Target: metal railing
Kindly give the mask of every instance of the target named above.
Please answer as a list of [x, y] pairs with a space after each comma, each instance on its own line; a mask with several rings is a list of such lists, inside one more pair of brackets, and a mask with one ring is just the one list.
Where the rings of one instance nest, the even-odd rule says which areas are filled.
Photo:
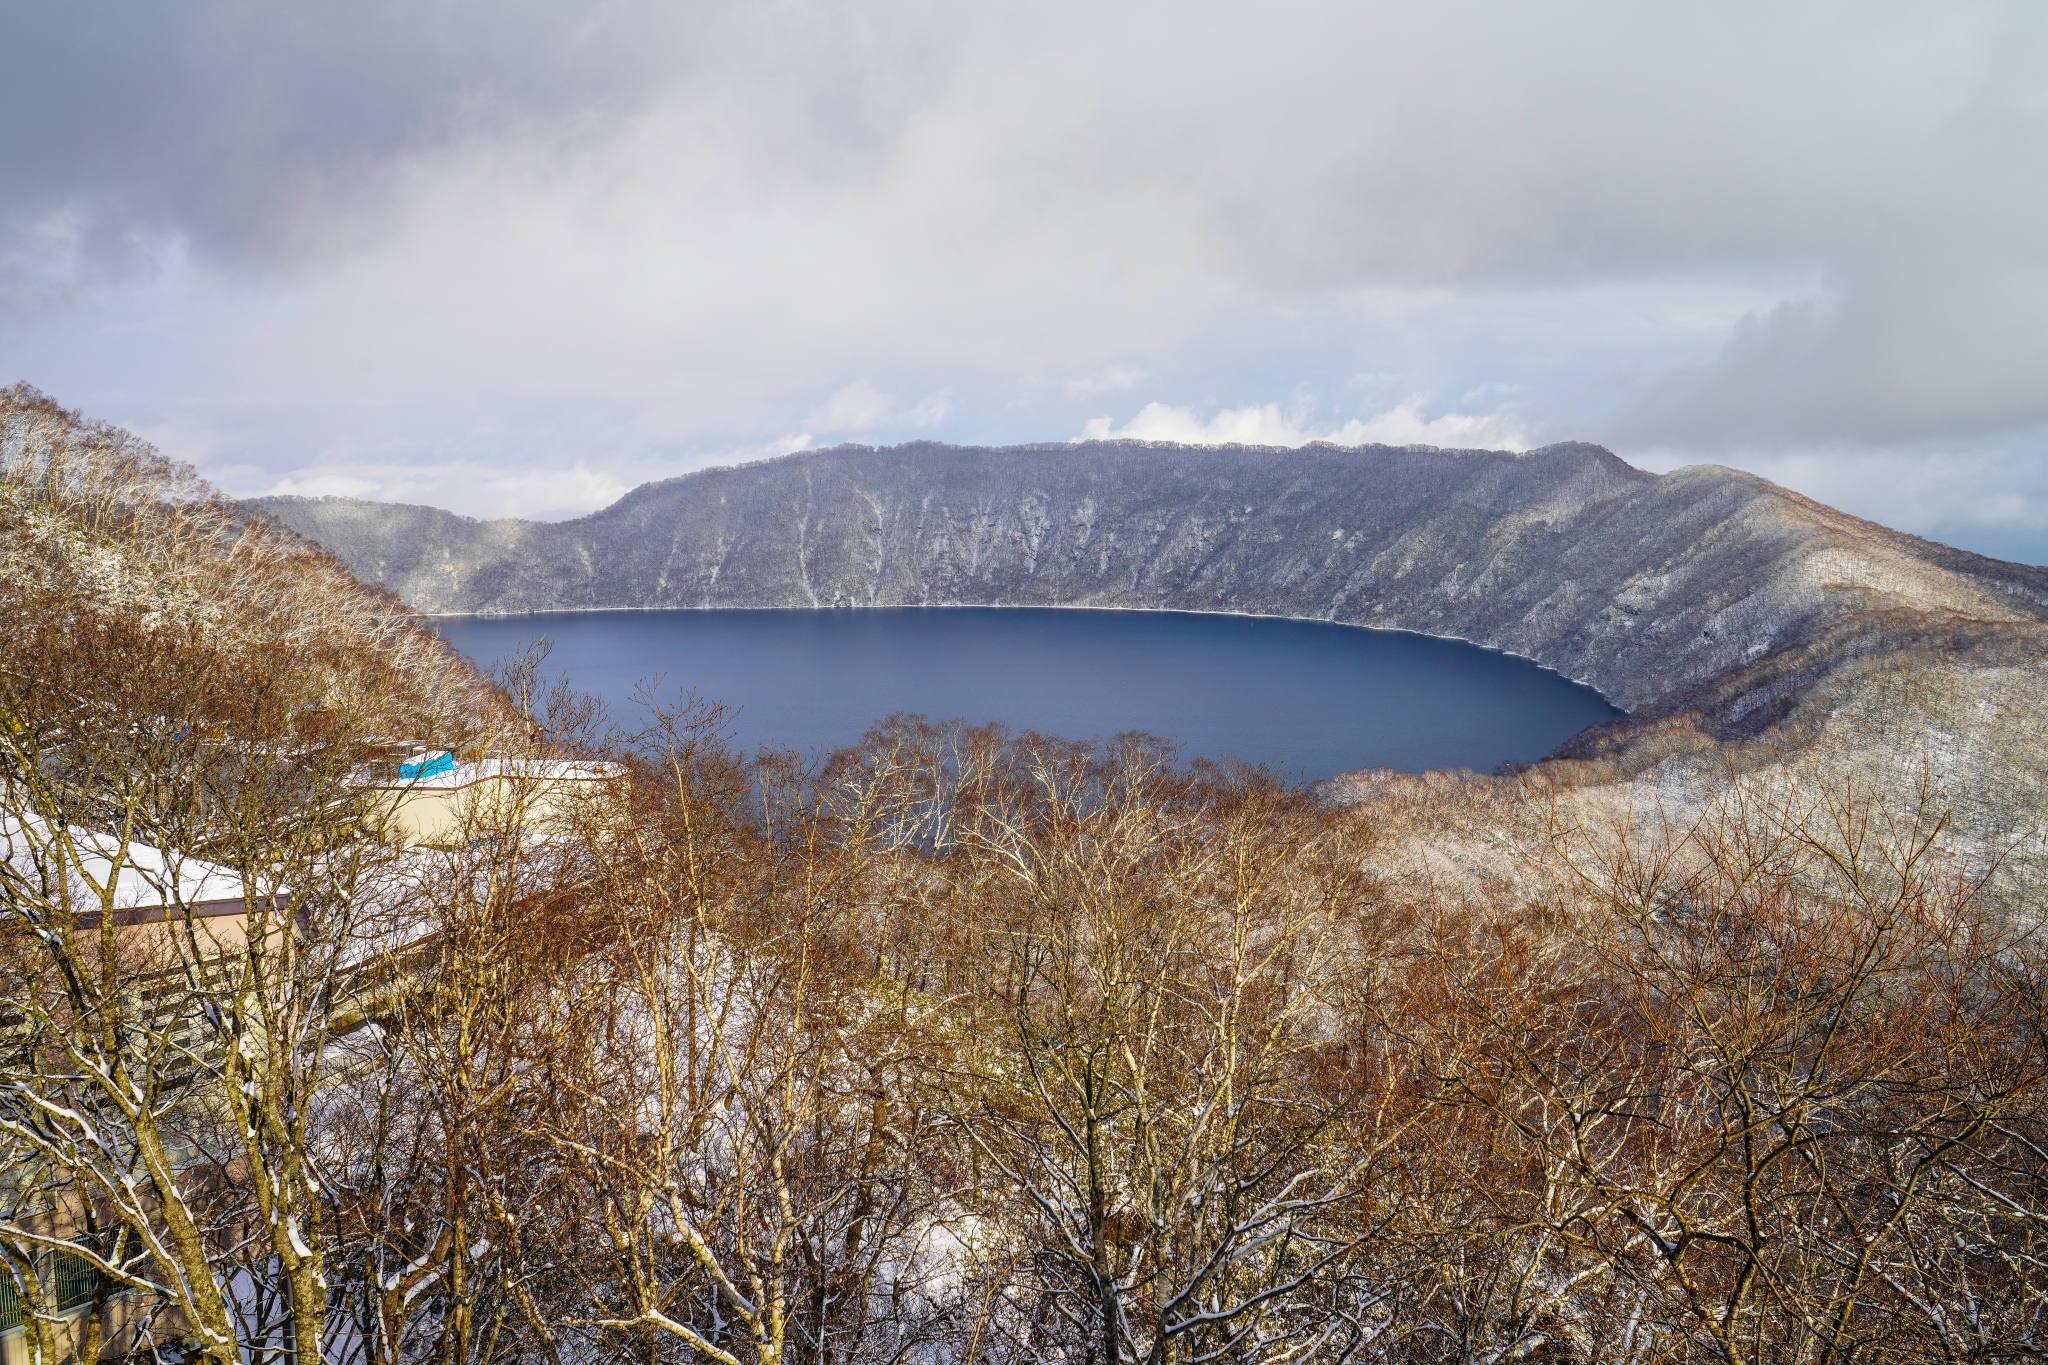
[[[61, 1311], [90, 1302], [103, 1291], [103, 1278], [95, 1266], [83, 1257], [63, 1252], [43, 1252], [37, 1258], [34, 1277], [54, 1293], [56, 1311]], [[0, 1279], [0, 1334], [24, 1327], [26, 1315], [14, 1273]]]

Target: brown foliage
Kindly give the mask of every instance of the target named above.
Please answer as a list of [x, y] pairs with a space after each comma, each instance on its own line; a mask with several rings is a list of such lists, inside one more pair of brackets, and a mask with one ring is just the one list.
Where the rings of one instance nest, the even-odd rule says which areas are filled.
[[1458, 902], [1361, 871], [1378, 832], [1249, 771], [1183, 767], [1142, 737], [1094, 746], [896, 718], [815, 770], [782, 756], [741, 764], [718, 743], [716, 710], [660, 715], [642, 747], [631, 818], [592, 813], [585, 878], [560, 894], [602, 909], [553, 921], [573, 952], [512, 936], [489, 951], [520, 960], [521, 1076], [482, 1137], [526, 1202], [502, 1211], [493, 1274], [517, 1309], [495, 1352], [750, 1361], [1001, 1360], [1771, 1361], [1997, 1359], [2028, 1351], [2040, 1313], [2041, 1123], [2048, 1058], [2040, 945], [1943, 865], [1935, 806], [1886, 812], [1843, 792], [1725, 805], [1688, 829], [1584, 831], [1553, 821], [1542, 897]]

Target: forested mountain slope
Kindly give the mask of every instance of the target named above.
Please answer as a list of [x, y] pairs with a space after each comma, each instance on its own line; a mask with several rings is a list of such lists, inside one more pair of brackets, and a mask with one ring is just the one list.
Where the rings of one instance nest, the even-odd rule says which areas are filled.
[[1533, 657], [1635, 710], [1874, 613], [2022, 624], [2048, 616], [2048, 571], [1975, 557], [1847, 516], [1747, 474], [1712, 466], [1648, 475], [1596, 446], [1566, 443], [1523, 454], [1391, 447], [1282, 449], [1083, 442], [995, 449], [919, 444], [883, 449], [849, 446], [647, 484], [601, 512], [565, 523], [478, 522], [434, 509], [339, 499], [264, 499], [270, 512], [423, 611], [458, 613], [605, 607], [1053, 604], [1270, 613], [1455, 636]]
[[93, 650], [128, 650], [131, 692], [154, 680], [133, 676], [153, 651], [213, 659], [226, 671], [246, 665], [265, 678], [271, 695], [234, 700], [331, 718], [359, 734], [430, 735], [458, 744], [501, 722], [503, 699], [468, 660], [448, 647], [394, 595], [358, 581], [332, 554], [218, 494], [194, 474], [118, 428], [84, 418], [24, 384], [0, 390], [0, 686], [91, 690], [71, 672], [119, 666]]

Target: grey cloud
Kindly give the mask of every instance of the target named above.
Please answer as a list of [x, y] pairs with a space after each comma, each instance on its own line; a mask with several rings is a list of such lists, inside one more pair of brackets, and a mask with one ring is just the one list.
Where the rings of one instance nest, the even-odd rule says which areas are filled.
[[1458, 289], [1555, 285], [1685, 274], [1743, 278], [1818, 275], [1824, 290], [1752, 315], [1716, 359], [1633, 388], [1600, 434], [1720, 449], [1735, 441], [1896, 440], [2009, 429], [2048, 415], [2048, 12], [2019, 5], [1515, 6], [1452, 4], [1358, 12], [1333, 27], [1286, 9], [1265, 29], [1205, 49], [1199, 23], [1156, 46], [1157, 70], [1200, 73], [1204, 98], [1176, 101], [1142, 76], [1106, 88], [1108, 138], [1076, 159], [1109, 183], [1137, 184], [1190, 219], [1219, 269], [1282, 297], [1387, 282]]
[[1942, 260], [1932, 250], [1916, 258], [1885, 262], [1886, 269], [1852, 275], [1818, 296], [1790, 300], [1744, 319], [1712, 361], [1681, 367], [1649, 388], [1606, 424], [1608, 436], [1624, 442], [1658, 442], [1705, 450], [1830, 441], [1879, 445], [1994, 433], [2048, 421], [2048, 276], [2035, 261], [1994, 257]]
[[280, 4], [217, 0], [210, 3], [8, 4], [3, 21], [7, 74], [0, 84], [1, 256], [11, 261], [19, 290], [37, 278], [51, 291], [133, 271], [156, 249], [170, 242], [217, 266], [271, 268], [362, 240], [388, 205], [394, 178], [409, 158], [527, 126], [605, 128], [689, 58], [681, 13], [657, 7], [573, 7], [515, 0], [422, 4], [377, 0]]
[[[409, 159], [497, 136], [610, 138], [666, 89], [704, 102], [696, 138], [762, 157], [760, 179], [784, 189], [835, 188], [881, 174], [907, 144], [939, 134], [1005, 189], [1004, 211], [1125, 219], [1188, 238], [1230, 273], [1279, 289], [1376, 282], [1519, 281], [1741, 268], [1835, 255], [1922, 194], [2022, 183], [2042, 152], [2039, 109], [1991, 107], [2038, 77], [2042, 27], [2017, 6], [1731, 5], [1689, 11], [1597, 0], [1544, 8], [1450, 0], [1425, 6], [1038, 5], [960, 10], [907, 2], [863, 7], [508, 3], [216, 3], [16, 6], [7, 30], [16, 68], [0, 89], [0, 166], [14, 215], [84, 204], [116, 235], [123, 224], [174, 227], [222, 254], [284, 255], [323, 235]], [[937, 206], [951, 186], [921, 186]]]
[[1835, 232], [1812, 253], [1828, 267], [1823, 288], [1745, 317], [1710, 362], [1681, 367], [1645, 389], [1617, 414], [1607, 433], [1620, 440], [1664, 441], [1705, 449], [1834, 441], [1885, 445], [2023, 429], [2048, 419], [2048, 138], [2048, 25], [2036, 10], [2027, 23], [2012, 22], [1989, 32], [1973, 82], [1955, 93], [1955, 105], [1878, 177], [1871, 203], [1840, 203]]

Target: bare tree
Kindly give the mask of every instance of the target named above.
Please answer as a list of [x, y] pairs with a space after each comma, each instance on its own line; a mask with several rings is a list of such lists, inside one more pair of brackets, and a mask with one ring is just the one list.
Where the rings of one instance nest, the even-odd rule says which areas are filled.
[[1103, 751], [1027, 736], [972, 772], [953, 820], [955, 854], [938, 868], [970, 929], [959, 939], [985, 980], [959, 1024], [974, 1040], [961, 1048], [945, 1101], [979, 1168], [983, 1215], [1010, 1227], [1018, 1275], [1004, 1296], [1007, 1323], [985, 1322], [985, 1348], [1088, 1361], [1339, 1357], [1369, 1340], [1375, 1291], [1359, 1274], [1360, 1200], [1384, 1147], [1346, 1143], [1356, 1072], [1346, 1065], [1339, 987], [1369, 892], [1352, 833], [1258, 773], [1178, 771], [1160, 746], [1130, 737]]
[[[547, 1296], [570, 1249], [552, 1235], [546, 1213], [560, 1174], [558, 1155], [529, 1131], [551, 1060], [564, 1043], [565, 1029], [553, 983], [608, 935], [604, 903], [590, 894], [592, 843], [609, 837], [617, 796], [603, 790], [580, 800], [543, 781], [512, 780], [493, 785], [490, 799], [462, 802], [436, 844], [403, 852], [336, 1027], [346, 1029], [344, 1070], [322, 1102], [329, 1175], [341, 1231], [339, 1311], [330, 1320], [328, 1357], [386, 1365], [417, 1359], [464, 1362], [513, 1358], [522, 1352], [558, 1360]], [[517, 718], [486, 754], [515, 772], [591, 749], [604, 732], [603, 709], [545, 673], [545, 639], [504, 665], [502, 679]], [[369, 802], [373, 828], [397, 838], [401, 827], [387, 796]]]
[[19, 1167], [43, 1173], [35, 1198], [8, 1222], [5, 1237], [21, 1246], [57, 1247], [57, 1227], [84, 1220], [121, 1228], [122, 1236], [71, 1248], [113, 1280], [170, 1305], [203, 1354], [231, 1360], [245, 1347], [316, 1354], [325, 1302], [322, 1201], [310, 1125], [321, 1078], [327, 1009], [353, 933], [354, 908], [379, 859], [354, 835], [346, 746], [306, 739], [291, 723], [307, 701], [289, 650], [249, 657], [188, 631], [70, 608], [59, 614], [19, 610], [10, 624], [14, 651], [0, 681], [0, 817], [7, 846], [1, 965], [16, 1012], [12, 1055], [0, 1073], [0, 1133]]
[[1840, 789], [1753, 803], [1738, 791], [1694, 826], [1593, 838], [1561, 822], [1552, 826], [1570, 889], [1552, 906], [1495, 905], [1444, 915], [1390, 1022], [1442, 1078], [1435, 1157], [1460, 1169], [1473, 1196], [1438, 1206], [1438, 1242], [1462, 1253], [1442, 1266], [1464, 1354], [1569, 1353], [1579, 1358], [1846, 1361], [1996, 1358], [2032, 1338], [2040, 1310], [2038, 1133], [2048, 1072], [2039, 943], [1990, 912], [1978, 881], [1938, 868], [1940, 821], [1930, 789], [1917, 809], [1891, 812]]
[[779, 832], [770, 838], [748, 805], [762, 790], [716, 739], [722, 713], [656, 708], [640, 805], [630, 822], [610, 825], [592, 892], [607, 909], [607, 935], [595, 951], [565, 966], [554, 997], [568, 1041], [548, 1062], [548, 1103], [535, 1113], [534, 1131], [558, 1152], [565, 1176], [553, 1223], [592, 1252], [563, 1271], [572, 1296], [558, 1300], [557, 1319], [645, 1360], [662, 1359], [667, 1345], [720, 1362], [872, 1359], [877, 1294], [890, 1301], [891, 1356], [917, 1296], [913, 1159], [923, 1142], [919, 1117], [904, 1107], [908, 1004], [863, 975], [853, 927], [868, 883], [862, 841], [828, 839], [823, 816], [802, 798], [777, 798]]

